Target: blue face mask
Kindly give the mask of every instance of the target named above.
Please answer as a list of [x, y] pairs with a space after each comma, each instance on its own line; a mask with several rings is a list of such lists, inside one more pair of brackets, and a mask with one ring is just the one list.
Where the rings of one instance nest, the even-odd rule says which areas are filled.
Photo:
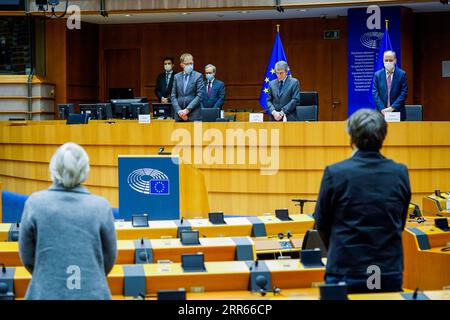
[[214, 75], [210, 74], [206, 74], [206, 79], [209, 81], [211, 81], [215, 78]]
[[186, 74], [190, 74], [193, 70], [194, 66], [192, 65], [187, 65], [184, 67], [184, 71]]

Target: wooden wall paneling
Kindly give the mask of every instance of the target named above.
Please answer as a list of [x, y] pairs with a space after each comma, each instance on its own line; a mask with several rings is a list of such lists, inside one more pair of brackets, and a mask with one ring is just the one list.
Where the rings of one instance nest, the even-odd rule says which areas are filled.
[[57, 19], [56, 20], [48, 19], [46, 21], [46, 79], [56, 85], [55, 92], [55, 108], [57, 108], [57, 104], [66, 103], [67, 99], [67, 52], [66, 29], [66, 20], [62, 19], [63, 20]]

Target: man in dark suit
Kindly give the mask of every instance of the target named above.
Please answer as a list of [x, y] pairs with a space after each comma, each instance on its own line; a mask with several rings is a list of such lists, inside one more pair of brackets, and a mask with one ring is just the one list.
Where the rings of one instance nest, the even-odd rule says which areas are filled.
[[405, 101], [408, 93], [407, 76], [405, 71], [396, 67], [397, 60], [395, 51], [386, 51], [384, 54], [384, 68], [375, 73], [373, 83], [372, 94], [378, 110], [384, 114], [386, 112], [400, 112], [402, 122], [406, 119]]
[[203, 96], [201, 104], [201, 108], [217, 108], [222, 109], [225, 99], [226, 92], [224, 83], [222, 81], [215, 79], [216, 72], [216, 68], [213, 64], [209, 64], [205, 67], [205, 71], [206, 83], [205, 81], [206, 90]]
[[401, 291], [403, 266], [402, 233], [405, 226], [411, 194], [407, 167], [386, 158], [379, 152], [381, 148], [387, 132], [387, 125], [381, 113], [375, 110], [361, 109], [352, 115], [347, 123], [347, 130], [351, 137], [352, 147], [356, 147], [353, 157], [325, 168], [315, 212], [316, 227], [328, 251], [325, 279], [326, 283], [333, 284], [346, 281], [349, 293]]
[[164, 67], [164, 72], [158, 75], [156, 83], [155, 93], [157, 97], [159, 102], [164, 103], [169, 103], [173, 85], [175, 72], [174, 74], [173, 70], [174, 64], [174, 59], [170, 57], [166, 57], [163, 59]]
[[289, 67], [285, 61], [280, 61], [276, 63], [275, 68], [277, 79], [270, 81], [267, 94], [267, 106], [271, 115], [271, 121], [283, 121], [285, 117], [287, 121], [297, 121], [296, 108], [300, 101], [300, 84], [298, 80], [289, 76], [288, 77]]
[[204, 83], [202, 74], [194, 70], [194, 59], [192, 55], [187, 52], [180, 57], [180, 65], [183, 71], [175, 75], [171, 98], [173, 108], [176, 121], [188, 121], [201, 120], [201, 113], [200, 106], [204, 89]]

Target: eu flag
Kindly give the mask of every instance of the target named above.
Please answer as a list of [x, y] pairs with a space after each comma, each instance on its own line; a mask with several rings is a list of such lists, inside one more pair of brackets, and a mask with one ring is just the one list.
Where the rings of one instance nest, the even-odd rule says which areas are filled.
[[[389, 50], [393, 50], [391, 41], [389, 35], [388, 29], [386, 28], [382, 39], [380, 45], [377, 59], [374, 68], [374, 74], [381, 69], [384, 68], [384, 52]], [[370, 103], [373, 108], [376, 108], [376, 105], [373, 99], [372, 91], [373, 85], [373, 76], [372, 78], [368, 97]]]
[[169, 180], [157, 180], [155, 179], [150, 181], [150, 194], [153, 195], [168, 195], [169, 193]]
[[[266, 72], [265, 74], [265, 78], [263, 83], [259, 100], [261, 106], [268, 112], [266, 101], [267, 96], [268, 92], [269, 82], [276, 79], [275, 64], [279, 61], [283, 61], [288, 62], [286, 57], [279, 33], [277, 32], [274, 45], [272, 51]], [[291, 76], [290, 70], [287, 76]]]

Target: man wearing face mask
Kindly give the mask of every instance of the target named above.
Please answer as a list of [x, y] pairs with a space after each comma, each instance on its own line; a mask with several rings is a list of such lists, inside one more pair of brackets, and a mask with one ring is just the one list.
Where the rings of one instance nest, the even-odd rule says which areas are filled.
[[286, 118], [287, 121], [297, 121], [296, 108], [300, 101], [300, 84], [298, 80], [288, 75], [289, 71], [289, 65], [284, 61], [278, 61], [275, 65], [275, 70], [277, 79], [272, 80], [269, 84], [267, 95], [267, 106], [272, 117], [271, 118], [272, 121], [282, 121]]
[[405, 102], [408, 93], [407, 76], [405, 71], [395, 66], [397, 62], [395, 51], [386, 51], [384, 54], [384, 68], [376, 72], [374, 76], [372, 94], [378, 110], [384, 115], [385, 112], [400, 112], [401, 116], [401, 121], [405, 121], [406, 117]]
[[174, 59], [170, 57], [165, 57], [163, 60], [165, 72], [159, 74], [157, 78], [157, 82], [155, 90], [155, 93], [157, 97], [159, 102], [164, 103], [169, 103], [173, 85], [174, 79], [174, 74], [173, 70], [174, 64]]
[[216, 68], [213, 64], [209, 64], [205, 67], [206, 87], [206, 91], [203, 95], [201, 106], [203, 108], [216, 108], [221, 109], [224, 103], [225, 99], [225, 86], [223, 82], [219, 80], [215, 79], [216, 72]]
[[194, 59], [192, 55], [188, 53], [184, 53], [180, 58], [180, 65], [183, 71], [175, 75], [171, 98], [175, 119], [177, 121], [192, 121], [201, 119], [201, 113], [200, 108], [204, 87], [204, 83], [202, 74], [194, 70]]

